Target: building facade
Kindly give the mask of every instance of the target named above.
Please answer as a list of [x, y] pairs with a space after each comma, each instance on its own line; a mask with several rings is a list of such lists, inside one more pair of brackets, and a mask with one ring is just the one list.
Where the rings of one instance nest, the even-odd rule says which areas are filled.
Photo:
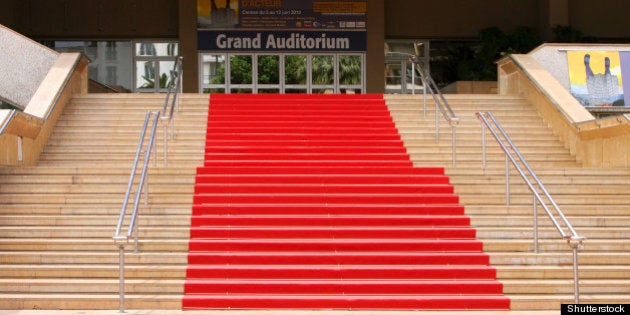
[[522, 27], [536, 30], [546, 42], [552, 40], [554, 26], [563, 26], [610, 42], [627, 41], [630, 21], [623, 16], [630, 6], [626, 0], [440, 0], [95, 0], [8, 0], [0, 2], [0, 23], [59, 51], [83, 51], [90, 59], [90, 77], [102, 83], [137, 92], [158, 92], [163, 90], [177, 54], [184, 57], [184, 92], [252, 93], [411, 93], [418, 84], [405, 54], [417, 54], [427, 64], [431, 56], [431, 47], [434, 42], [475, 41], [483, 28], [494, 27], [507, 31]]

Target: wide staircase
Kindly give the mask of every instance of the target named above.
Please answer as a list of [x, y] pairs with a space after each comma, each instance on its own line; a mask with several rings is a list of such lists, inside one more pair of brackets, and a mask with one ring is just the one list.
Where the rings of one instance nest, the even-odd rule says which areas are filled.
[[441, 119], [439, 143], [435, 141], [435, 124], [434, 103], [429, 99], [427, 117], [423, 117], [423, 101], [421, 96], [386, 95], [386, 100], [410, 155], [416, 165], [443, 165], [477, 233], [477, 237], [484, 242], [484, 251], [490, 255], [491, 265], [497, 269], [497, 276], [504, 286], [504, 292], [511, 300], [512, 309], [539, 309], [558, 310], [560, 303], [574, 303], [572, 250], [560, 236], [539, 206], [540, 253], [533, 253], [533, 196], [514, 169], [510, 166], [510, 205], [506, 207], [505, 156], [488, 131], [487, 135], [487, 168], [482, 167], [481, 125], [474, 114], [480, 111], [491, 111], [503, 126], [579, 233], [587, 238], [579, 254], [580, 303], [621, 303], [630, 299], [630, 254], [627, 240], [630, 233], [630, 188], [626, 185], [630, 180], [630, 168], [583, 168], [558, 139], [531, 105], [520, 97], [489, 95], [446, 95], [450, 105], [461, 121], [456, 128], [456, 167], [452, 167], [452, 146], [451, 127]]
[[[164, 102], [164, 94], [90, 94], [74, 97], [66, 108], [36, 167], [0, 167], [0, 309], [118, 309], [118, 251], [112, 239], [121, 208], [146, 110], [160, 111]], [[163, 166], [163, 123], [158, 127], [157, 152], [157, 165], [148, 169], [149, 206], [141, 205], [139, 253], [134, 255], [132, 245], [127, 246], [126, 265], [126, 307], [140, 309], [181, 309], [181, 296], [186, 270], [191, 206], [196, 167], [203, 162], [205, 131], [204, 125], [207, 119], [207, 95], [182, 95], [180, 103], [180, 111], [175, 118], [175, 139], [169, 142], [168, 168]]]
[[[423, 118], [421, 97], [387, 95], [387, 104], [411, 159], [418, 169], [444, 168], [465, 215], [457, 213], [458, 217], [469, 217], [476, 239], [483, 242], [483, 255], [487, 255], [505, 294], [510, 300], [512, 309], [559, 309], [559, 304], [573, 302], [572, 259], [570, 249], [541, 217], [541, 254], [532, 253], [532, 196], [512, 170], [511, 205], [505, 205], [504, 157], [488, 136], [488, 165], [484, 170], [481, 165], [481, 128], [473, 113], [490, 109], [505, 127], [579, 232], [588, 238], [580, 254], [581, 301], [589, 303], [621, 303], [630, 299], [630, 259], [626, 240], [630, 234], [629, 196], [630, 169], [585, 169], [575, 160], [529, 104], [520, 98], [491, 95], [447, 95], [449, 102], [462, 121], [457, 128], [457, 166], [452, 168], [450, 128], [443, 125], [439, 143], [435, 143], [433, 108], [429, 101], [429, 115]], [[76, 96], [65, 110], [37, 167], [0, 167], [0, 309], [118, 309], [118, 252], [112, 240], [145, 110], [160, 110], [164, 95], [110, 95]], [[197, 167], [204, 164], [208, 114], [208, 95], [186, 95], [182, 96], [182, 108], [176, 122], [176, 138], [169, 143], [169, 167], [164, 167], [160, 158], [149, 174], [149, 205], [142, 207], [140, 218], [140, 253], [127, 253], [127, 307], [139, 309], [181, 309], [184, 289], [197, 290], [197, 296], [209, 295], [199, 287], [209, 278], [208, 269], [227, 278], [235, 273], [248, 279], [214, 282], [232, 290], [252, 285], [248, 290], [267, 290], [269, 283], [260, 283], [260, 269], [249, 269], [250, 265], [261, 265], [263, 256], [251, 256], [248, 264], [210, 268], [206, 262], [188, 267], [191, 212], [218, 219], [219, 215], [202, 211], [202, 206], [193, 204], [194, 185], [204, 178], [220, 178], [219, 174], [197, 175]], [[240, 241], [244, 237], [263, 237], [253, 244], [265, 248], [264, 252], [295, 250], [295, 242], [273, 243], [268, 239], [295, 239], [294, 231], [285, 231], [284, 235], [264, 235], [265, 229], [252, 229], [257, 235], [233, 234], [204, 221], [201, 216], [193, 216], [193, 231], [203, 236], [195, 244], [213, 245], [217, 251], [251, 246]], [[247, 217], [249, 221], [241, 224], [292, 224], [300, 227], [302, 235], [319, 235], [306, 243], [310, 250], [330, 251], [331, 242], [318, 233], [331, 230], [331, 218], [319, 216], [319, 228], [304, 228], [303, 207], [296, 207], [288, 215], [264, 217], [262, 211], [269, 207], [248, 207], [251, 212], [232, 213], [221, 218], [223, 225], [232, 226], [236, 216]], [[294, 283], [298, 290], [329, 289], [336, 287], [328, 280], [320, 280], [310, 289], [293, 280], [317, 274], [339, 276], [339, 262], [325, 259], [315, 271], [307, 263], [277, 270], [270, 263], [264, 271], [282, 278], [271, 284], [279, 295], [287, 282]], [[379, 287], [369, 280], [378, 270], [369, 267], [376, 257], [364, 256], [366, 264], [353, 272], [354, 280], [345, 289], [355, 290], [354, 285], [365, 280], [372, 288]], [[353, 242], [331, 234], [337, 245], [357, 251], [365, 246], [366, 241]], [[399, 233], [397, 243], [402, 247], [421, 243]], [[347, 226], [355, 225], [357, 216], [370, 209], [361, 209], [362, 213], [345, 213]], [[380, 215], [389, 224], [408, 214]], [[403, 268], [398, 280], [418, 279]], [[203, 270], [187, 285], [185, 278]], [[305, 183], [291, 185], [299, 190]], [[248, 178], [243, 173], [231, 178]], [[162, 140], [159, 132], [158, 157]], [[253, 184], [259, 176], [249, 176]], [[261, 173], [269, 167], [258, 167]], [[312, 174], [311, 178], [325, 176]]]

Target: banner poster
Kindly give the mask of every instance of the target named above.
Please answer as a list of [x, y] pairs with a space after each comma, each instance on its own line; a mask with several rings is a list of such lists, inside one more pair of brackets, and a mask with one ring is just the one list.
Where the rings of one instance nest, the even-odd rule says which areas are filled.
[[265, 51], [365, 51], [367, 46], [367, 0], [197, 0], [198, 50]]
[[[624, 106], [630, 106], [630, 52], [608, 51], [568, 51], [567, 54], [569, 69], [571, 92], [584, 106], [589, 107]], [[624, 82], [623, 77], [625, 77], [627, 82]], [[627, 95], [623, 91], [628, 91]]]
[[199, 29], [219, 29], [230, 28], [267, 30], [274, 29], [302, 29], [329, 30], [333, 29], [352, 30], [366, 30], [367, 16], [367, 0], [197, 0], [197, 8], [198, 16], [197, 23]]

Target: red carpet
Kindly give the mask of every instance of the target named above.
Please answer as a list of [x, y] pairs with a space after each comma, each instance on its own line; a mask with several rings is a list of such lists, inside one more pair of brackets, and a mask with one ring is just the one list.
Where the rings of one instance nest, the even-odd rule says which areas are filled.
[[502, 295], [502, 287], [479, 241], [442, 168], [413, 167], [381, 95], [211, 95], [205, 161], [197, 174], [192, 218], [189, 260], [183, 305], [184, 309], [275, 309], [509, 309], [509, 299]]

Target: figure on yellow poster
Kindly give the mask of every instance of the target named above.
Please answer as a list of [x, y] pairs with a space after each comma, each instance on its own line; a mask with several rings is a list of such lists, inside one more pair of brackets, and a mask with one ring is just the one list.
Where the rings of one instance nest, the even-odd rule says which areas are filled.
[[198, 24], [198, 28], [220, 28], [233, 27], [238, 24], [238, 0], [197, 0]]

